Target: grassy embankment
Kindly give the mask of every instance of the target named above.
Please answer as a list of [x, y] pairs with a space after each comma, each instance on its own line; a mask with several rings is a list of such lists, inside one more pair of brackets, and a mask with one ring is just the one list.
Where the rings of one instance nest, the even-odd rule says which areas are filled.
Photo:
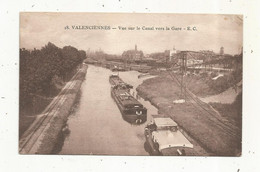
[[[220, 113], [221, 117], [213, 111], [207, 112], [190, 99], [184, 104], [174, 104], [173, 101], [181, 98], [179, 85], [175, 82], [172, 79], [167, 72], [162, 72], [158, 77], [146, 80], [137, 89], [140, 95], [151, 102], [154, 105], [162, 112], [167, 114], [173, 118], [188, 134], [210, 152], [214, 155], [233, 156], [241, 154], [241, 110], [237, 107], [241, 107], [241, 98], [238, 97], [234, 103], [230, 105], [216, 104], [212, 104]], [[202, 96], [217, 94], [225, 90], [222, 90], [230, 85], [224, 85], [220, 88], [211, 85], [218, 85], [217, 81], [209, 81], [210, 77], [200, 76], [188, 76], [186, 81], [193, 84], [187, 84], [187, 86], [191, 91], [197, 95]], [[235, 124], [235, 127], [240, 129], [233, 132], [239, 136], [235, 138], [226, 127], [221, 123], [227, 123], [231, 125]], [[234, 123], [231, 121], [237, 121]]]
[[44, 134], [43, 138], [40, 145], [38, 149], [38, 152], [42, 154], [56, 154], [60, 151], [62, 147], [66, 136], [69, 132], [70, 131], [66, 130], [63, 131], [64, 127], [66, 128], [66, 123], [69, 115], [74, 111], [77, 106], [80, 96], [81, 92], [80, 91], [81, 85], [85, 77], [87, 70], [87, 66], [83, 66], [84, 70], [78, 74], [76, 78], [74, 78], [75, 82], [75, 84], [72, 89], [68, 90], [68, 92], [66, 92], [66, 100], [63, 104], [61, 108], [57, 111], [57, 116], [52, 120], [51, 120], [48, 128]]

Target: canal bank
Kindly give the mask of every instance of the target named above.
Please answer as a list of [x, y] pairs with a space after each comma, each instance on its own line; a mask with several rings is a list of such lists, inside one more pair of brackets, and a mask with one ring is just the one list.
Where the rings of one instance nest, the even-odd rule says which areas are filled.
[[61, 91], [46, 108], [41, 114], [37, 116], [37, 117], [30, 127], [26, 130], [19, 141], [19, 154], [50, 154], [55, 152], [56, 146], [61, 136], [68, 117], [76, 99], [83, 81], [87, 72], [88, 66], [83, 64], [82, 66], [69, 82], [67, 83]]
[[237, 127], [220, 114], [208, 107], [210, 106], [197, 101], [194, 95], [187, 97], [186, 103], [174, 103], [174, 101], [180, 99], [180, 88], [177, 82], [173, 81], [171, 77], [167, 75], [159, 75], [158, 77], [147, 80], [137, 88], [138, 94], [145, 99], [149, 100], [153, 105], [157, 107], [160, 112], [166, 114], [174, 119], [183, 130], [193, 139], [207, 151], [210, 155], [217, 156], [239, 156], [241, 153], [241, 136]]

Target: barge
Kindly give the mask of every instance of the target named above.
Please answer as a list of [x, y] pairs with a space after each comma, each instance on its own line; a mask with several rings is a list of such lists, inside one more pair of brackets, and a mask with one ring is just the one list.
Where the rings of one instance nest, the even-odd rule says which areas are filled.
[[129, 88], [133, 88], [133, 86], [124, 82], [119, 76], [118, 74], [112, 74], [111, 76], [110, 74], [109, 81], [112, 86], [118, 85], [122, 85], [123, 83], [127, 88], [131, 89]]
[[132, 124], [141, 124], [147, 121], [147, 109], [138, 101], [131, 95], [130, 94], [130, 89], [126, 84], [122, 83], [121, 84], [115, 85], [111, 87], [111, 95], [112, 97], [115, 101], [121, 113], [124, 120]]
[[127, 70], [123, 67], [119, 66], [114, 66], [114, 68], [113, 66], [111, 70], [114, 72], [115, 71], [125, 71]]
[[151, 123], [146, 126], [144, 132], [146, 140], [145, 145], [146, 151], [151, 155], [158, 155], [185, 156], [189, 156], [196, 155], [196, 154], [193, 148], [193, 145], [180, 131], [178, 126], [171, 118], [163, 116], [153, 115], [153, 119]]

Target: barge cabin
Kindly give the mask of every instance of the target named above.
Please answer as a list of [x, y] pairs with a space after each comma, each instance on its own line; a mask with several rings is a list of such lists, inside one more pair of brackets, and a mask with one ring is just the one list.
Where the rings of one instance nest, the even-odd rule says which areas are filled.
[[170, 155], [183, 156], [187, 155], [189, 156], [196, 155], [196, 154], [193, 148], [193, 144], [187, 139], [179, 129], [178, 125], [171, 118], [163, 116], [157, 115], [152, 115], [153, 119], [152, 123], [147, 125], [144, 132], [146, 140], [145, 145], [146, 148], [148, 148], [148, 152], [152, 155]]

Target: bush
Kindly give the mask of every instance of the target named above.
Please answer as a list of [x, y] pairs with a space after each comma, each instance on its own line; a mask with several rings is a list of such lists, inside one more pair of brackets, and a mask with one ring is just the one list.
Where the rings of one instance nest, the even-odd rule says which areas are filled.
[[53, 78], [56, 77], [62, 78], [63, 80], [74, 71], [77, 67], [86, 57], [86, 53], [82, 50], [80, 51], [73, 47], [67, 46], [62, 49], [57, 47], [53, 43], [48, 43], [46, 46], [39, 50], [37, 49], [32, 50], [32, 51], [24, 49], [25, 48], [20, 49], [20, 110], [28, 106], [31, 106], [33, 95], [49, 96], [55, 92], [50, 88], [53, 88]]

